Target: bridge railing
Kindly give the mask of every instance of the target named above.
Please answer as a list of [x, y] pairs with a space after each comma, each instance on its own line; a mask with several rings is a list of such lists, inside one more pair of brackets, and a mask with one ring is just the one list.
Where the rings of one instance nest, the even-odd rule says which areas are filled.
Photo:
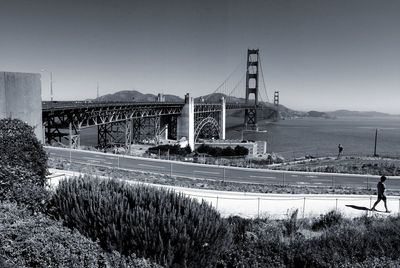
[[182, 106], [185, 104], [182, 102], [101, 102], [81, 101], [69, 101], [65, 102], [42, 102], [42, 110], [63, 109], [74, 109], [87, 108], [106, 107], [111, 106], [109, 107], [124, 106], [168, 106], [175, 105]]

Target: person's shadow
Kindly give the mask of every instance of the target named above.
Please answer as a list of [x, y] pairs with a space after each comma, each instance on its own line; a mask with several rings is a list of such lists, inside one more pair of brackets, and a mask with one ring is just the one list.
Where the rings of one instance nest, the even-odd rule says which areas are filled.
[[366, 207], [359, 206], [353, 205], [346, 205], [344, 206], [348, 207], [358, 210], [369, 211], [370, 209]]

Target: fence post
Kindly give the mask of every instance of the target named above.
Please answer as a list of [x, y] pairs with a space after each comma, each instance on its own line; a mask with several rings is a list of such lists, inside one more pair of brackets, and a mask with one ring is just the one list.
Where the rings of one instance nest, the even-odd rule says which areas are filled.
[[216, 200], [216, 210], [218, 210], [218, 203], [219, 197], [217, 195]]
[[369, 177], [367, 175], [367, 190], [369, 190]]
[[303, 203], [303, 219], [305, 215], [305, 207], [306, 199], [304, 196]]
[[118, 154], [117, 157], [118, 168], [120, 168], [120, 158]]
[[336, 197], [336, 212], [338, 209], [338, 199]]
[[225, 182], [225, 170], [226, 172], [225, 166], [223, 166], [223, 182]]
[[172, 162], [170, 162], [170, 176], [172, 179]]
[[260, 197], [258, 197], [258, 211], [257, 216], [258, 214], [257, 218], [259, 218], [260, 214]]

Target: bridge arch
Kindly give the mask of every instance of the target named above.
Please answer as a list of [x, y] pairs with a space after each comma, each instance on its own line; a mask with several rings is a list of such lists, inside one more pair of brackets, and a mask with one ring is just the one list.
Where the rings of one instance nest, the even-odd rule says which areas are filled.
[[197, 142], [198, 138], [202, 135], [206, 136], [208, 138], [214, 137], [215, 138], [219, 138], [220, 136], [220, 126], [218, 122], [215, 118], [208, 116], [197, 121], [195, 125], [194, 138], [194, 142]]

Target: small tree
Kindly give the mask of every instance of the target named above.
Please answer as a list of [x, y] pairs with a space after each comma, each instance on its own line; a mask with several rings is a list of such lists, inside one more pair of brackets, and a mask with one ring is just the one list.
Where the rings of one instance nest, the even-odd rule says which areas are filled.
[[20, 120], [16, 119], [0, 119], [0, 199], [18, 199], [22, 202], [26, 201], [31, 204], [31, 198], [39, 197], [36, 195], [41, 195], [38, 191], [38, 187], [43, 189], [46, 181], [47, 167], [47, 156], [42, 145], [37, 139], [33, 131], [33, 128]]

